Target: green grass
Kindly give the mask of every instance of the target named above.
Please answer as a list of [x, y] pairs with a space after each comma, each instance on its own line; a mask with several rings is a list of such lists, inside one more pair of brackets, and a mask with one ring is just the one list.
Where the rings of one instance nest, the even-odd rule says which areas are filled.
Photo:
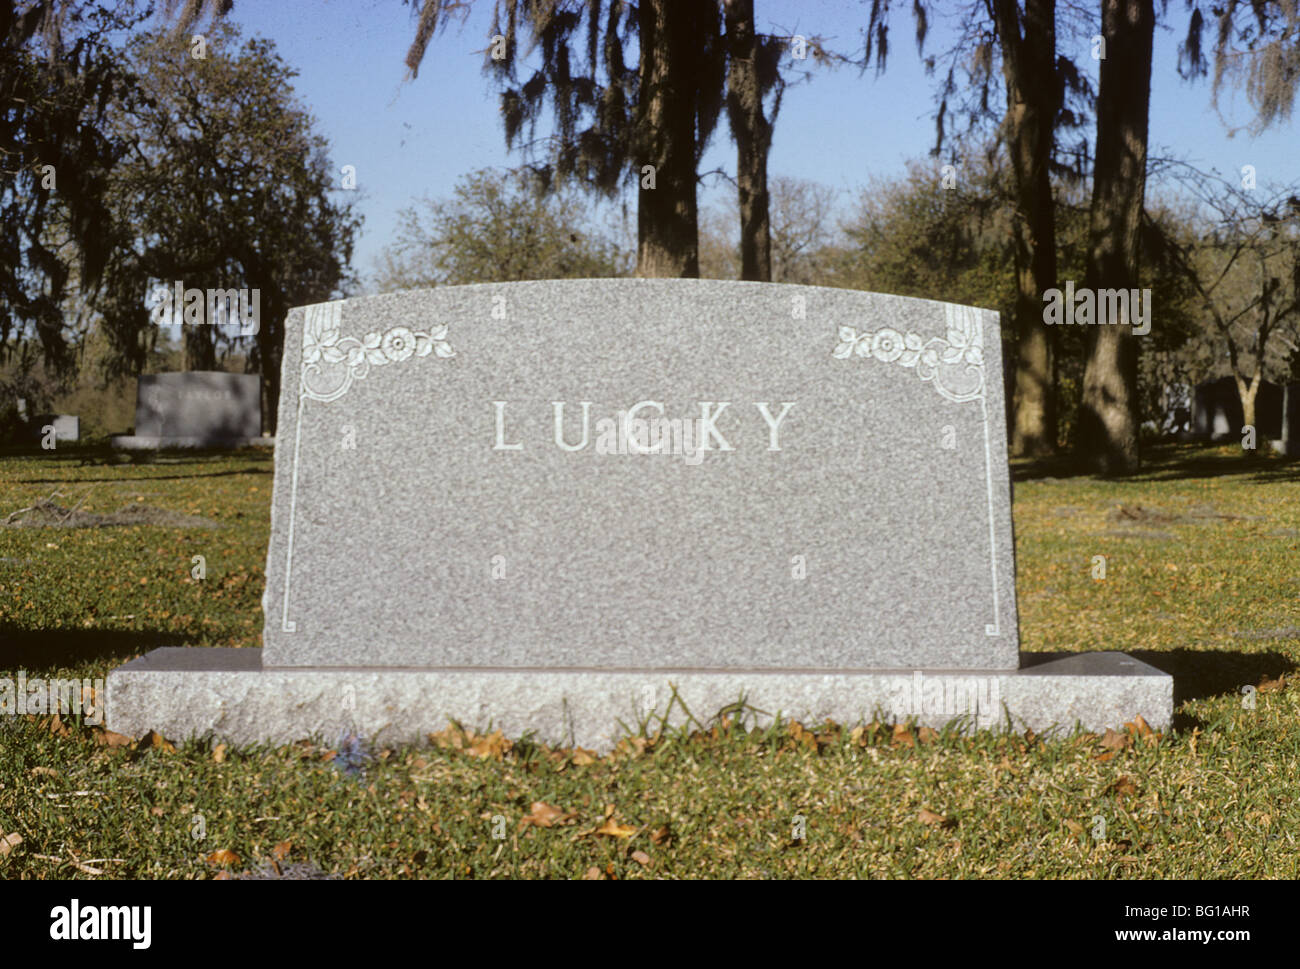
[[[1026, 737], [784, 725], [759, 730], [734, 719], [701, 731], [675, 731], [602, 757], [444, 731], [441, 746], [377, 751], [357, 777], [339, 768], [342, 757], [322, 744], [214, 752], [208, 745], [107, 747], [95, 729], [38, 718], [0, 718], [0, 833], [23, 838], [0, 859], [2, 878], [207, 878], [224, 871], [316, 869], [343, 877], [767, 877], [1296, 878], [1299, 874], [1300, 693], [1292, 679], [1300, 649], [1300, 464], [1243, 460], [1228, 449], [1157, 449], [1146, 472], [1127, 482], [1048, 476], [1051, 467], [1018, 465], [1014, 507], [1022, 642], [1027, 651], [1125, 649], [1177, 674], [1177, 723], [1163, 738]], [[258, 646], [271, 479], [270, 453], [254, 451], [113, 466], [97, 451], [0, 458], [0, 518], [58, 490], [60, 504], [106, 514], [133, 502], [212, 519], [220, 528], [0, 528], [0, 675], [103, 677], [112, 667], [159, 644]], [[195, 554], [206, 557], [207, 579], [187, 582]], [[1092, 577], [1097, 555], [1106, 556], [1105, 580]]]

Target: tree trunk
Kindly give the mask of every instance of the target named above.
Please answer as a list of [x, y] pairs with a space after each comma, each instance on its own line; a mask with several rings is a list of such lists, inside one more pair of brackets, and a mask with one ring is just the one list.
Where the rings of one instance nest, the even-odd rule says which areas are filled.
[[737, 146], [737, 176], [740, 218], [741, 279], [756, 281], [771, 281], [770, 222], [769, 215], [770, 202], [767, 180], [767, 163], [771, 140], [771, 124], [763, 114], [762, 97], [756, 62], [757, 42], [754, 26], [754, 0], [723, 0], [728, 54], [727, 107], [732, 133]]
[[[1102, 0], [1102, 31], [1107, 48], [1101, 64], [1097, 109], [1097, 138], [1085, 284], [1095, 292], [1100, 288], [1136, 289], [1139, 263], [1139, 228], [1144, 199], [1154, 16], [1152, 0]], [[1136, 471], [1140, 463], [1137, 404], [1137, 345], [1127, 322], [1094, 324], [1090, 333], [1079, 425], [1081, 455], [1091, 469], [1102, 474], [1126, 474]]]
[[185, 371], [210, 371], [216, 369], [216, 356], [213, 326], [205, 324], [193, 325], [185, 323], [181, 326], [182, 334], [182, 349], [183, 367]]
[[1244, 449], [1244, 456], [1253, 457], [1259, 455], [1260, 441], [1260, 435], [1256, 420], [1258, 390], [1261, 382], [1261, 370], [1257, 369], [1255, 376], [1248, 381], [1239, 374], [1233, 374], [1238, 391], [1243, 413], [1243, 440], [1246, 427], [1253, 427], [1255, 431], [1255, 450]]
[[273, 298], [268, 301], [262, 315], [257, 336], [258, 358], [263, 396], [262, 425], [264, 430], [274, 435], [277, 431], [284, 335], [283, 324], [286, 311], [281, 301]]
[[1055, 0], [1027, 0], [1022, 22], [1016, 0], [995, 0], [993, 5], [1001, 41], [1008, 106], [1006, 122], [1017, 208], [1014, 226], [1017, 274], [1017, 294], [1014, 319], [1017, 351], [1011, 453], [1021, 456], [1045, 456], [1056, 452], [1057, 421], [1054, 370], [1056, 332], [1043, 321], [1043, 293], [1056, 286], [1055, 214], [1050, 175], [1056, 113], [1059, 106], [1059, 83], [1055, 68]]
[[[640, 129], [642, 145], [639, 179], [637, 276], [644, 277], [699, 277], [695, 150], [696, 81], [695, 60], [697, 46], [693, 28], [697, 20], [691, 6], [699, 0], [642, 0], [638, 8], [640, 56]], [[654, 171], [648, 176], [643, 169], [648, 164]], [[647, 186], [647, 178], [653, 178], [653, 188]]]

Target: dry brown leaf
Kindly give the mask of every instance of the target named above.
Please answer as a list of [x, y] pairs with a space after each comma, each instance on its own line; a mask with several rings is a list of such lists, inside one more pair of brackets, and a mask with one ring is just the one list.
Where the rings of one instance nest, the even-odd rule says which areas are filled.
[[274, 860], [278, 861], [286, 859], [292, 850], [292, 843], [287, 841], [276, 844], [272, 849], [272, 856]]
[[1106, 762], [1114, 758], [1118, 752], [1114, 750], [1112, 750], [1096, 756], [1093, 760], [1100, 762]]
[[155, 806], [150, 809], [151, 816], [162, 817], [166, 814], [165, 808], [159, 806]]
[[1152, 736], [1154, 732], [1141, 715], [1137, 715], [1133, 721], [1125, 724], [1126, 729], [1135, 737], [1139, 737], [1144, 738]]
[[631, 853], [630, 857], [639, 864], [643, 866], [648, 866], [651, 862], [651, 857], [643, 851], [637, 850]]
[[593, 866], [586, 871], [583, 877], [583, 880], [603, 880], [604, 877], [599, 867]]
[[1262, 693], [1272, 693], [1284, 691], [1286, 685], [1285, 680], [1285, 675], [1280, 675], [1277, 679], [1271, 680], [1266, 677], [1262, 677], [1257, 688], [1257, 692]]
[[1124, 734], [1108, 728], [1101, 739], [1101, 746], [1109, 750], [1116, 751], [1121, 750], [1128, 746], [1129, 742], [1129, 737]]
[[588, 766], [594, 763], [599, 759], [595, 752], [578, 747], [574, 751], [571, 759], [574, 766]]
[[1063, 819], [1064, 825], [1077, 837], [1082, 836], [1084, 831], [1083, 826], [1077, 822], [1070, 819]]
[[139, 745], [139, 749], [158, 749], [166, 753], [176, 753], [176, 748], [164, 738], [161, 734], [153, 730], [151, 730], [141, 738]]
[[113, 748], [129, 747], [133, 742], [131, 738], [127, 736], [107, 730], [102, 730], [95, 733], [96, 743], [102, 746]]
[[616, 746], [616, 751], [621, 754], [636, 758], [645, 754], [651, 743], [646, 737], [626, 737]]
[[619, 838], [631, 838], [638, 830], [638, 828], [624, 825], [620, 825], [615, 821], [613, 817], [609, 817], [602, 826], [593, 833], [600, 835]]
[[22, 844], [23, 838], [15, 832], [7, 834], [0, 834], [0, 857], [4, 857], [10, 854], [13, 849]]
[[512, 749], [512, 742], [498, 730], [489, 735], [473, 738], [466, 752], [471, 756], [478, 758], [489, 758], [500, 761]]
[[671, 832], [668, 825], [663, 825], [652, 832], [650, 836], [653, 844], [662, 845], [668, 842], [671, 837]]
[[899, 724], [894, 725], [891, 742], [892, 746], [915, 747], [915, 739], [911, 731], [906, 724]]
[[529, 814], [520, 819], [520, 828], [530, 825], [546, 828], [567, 824], [577, 817], [577, 812], [565, 812], [558, 808], [543, 802], [532, 802]]
[[1108, 790], [1121, 796], [1130, 796], [1135, 795], [1138, 791], [1138, 787], [1133, 778], [1127, 775], [1123, 775], [1108, 788]]
[[466, 745], [465, 733], [453, 723], [442, 731], [427, 734], [430, 742], [442, 749], [449, 749], [462, 750]]
[[922, 823], [928, 825], [934, 825], [944, 828], [951, 828], [957, 826], [954, 820], [924, 808], [922, 808], [918, 815], [918, 820]]
[[214, 762], [219, 764], [225, 762], [228, 748], [226, 744], [222, 743], [215, 746], [212, 751], [212, 758]]
[[938, 731], [933, 728], [926, 726], [922, 726], [918, 731], [918, 739], [921, 744], [929, 744], [938, 741], [940, 736]]
[[220, 849], [213, 852], [206, 857], [206, 861], [210, 864], [225, 867], [231, 867], [239, 865], [241, 860], [240, 856], [234, 852], [227, 849]]
[[225, 871], [220, 871], [214, 876], [213, 880], [233, 880], [233, 876], [229, 872]]

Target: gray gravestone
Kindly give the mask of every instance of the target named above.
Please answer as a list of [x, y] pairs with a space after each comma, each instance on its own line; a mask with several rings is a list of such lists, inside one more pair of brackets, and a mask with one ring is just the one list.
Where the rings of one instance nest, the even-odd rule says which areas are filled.
[[264, 613], [264, 650], [158, 650], [110, 676], [108, 714], [127, 732], [162, 717], [177, 735], [218, 732], [236, 739], [282, 739], [346, 722], [409, 740], [455, 717], [592, 745], [609, 745], [619, 717], [664, 707], [670, 681], [700, 709], [719, 708], [746, 691], [760, 709], [853, 721], [890, 706], [936, 723], [953, 719], [942, 694], [971, 689], [982, 699], [966, 713], [985, 726], [1010, 716], [1033, 727], [1117, 724], [1139, 713], [1155, 726], [1169, 722], [1172, 692], [1170, 677], [1120, 654], [1075, 656], [1027, 667], [1020, 656], [997, 314], [968, 307], [847, 290], [690, 280], [582, 280], [453, 287], [338, 302], [293, 310], [287, 324]]
[[124, 448], [190, 447], [234, 447], [265, 442], [261, 435], [261, 396], [260, 379], [257, 375], [202, 371], [142, 375], [138, 378], [135, 434], [113, 437], [113, 446]]

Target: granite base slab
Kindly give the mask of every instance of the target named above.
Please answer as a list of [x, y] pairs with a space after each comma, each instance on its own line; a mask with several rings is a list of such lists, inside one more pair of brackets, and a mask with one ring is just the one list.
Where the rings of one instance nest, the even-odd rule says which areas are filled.
[[111, 447], [128, 450], [153, 450], [167, 448], [235, 448], [251, 446], [274, 446], [276, 440], [272, 437], [227, 438], [133, 435], [117, 435], [110, 439]]
[[155, 729], [171, 740], [210, 737], [238, 745], [261, 742], [283, 744], [315, 736], [331, 741], [347, 730], [381, 744], [420, 743], [452, 719], [477, 730], [499, 729], [513, 739], [529, 733], [538, 741], [608, 751], [653, 710], [674, 725], [685, 721], [685, 712], [673, 700], [673, 689], [702, 724], [744, 696], [759, 723], [770, 722], [775, 714], [810, 724], [830, 719], [847, 726], [879, 718], [939, 727], [958, 719], [964, 728], [1057, 730], [1118, 728], [1140, 714], [1155, 730], [1168, 728], [1173, 714], [1173, 677], [1124, 653], [1022, 654], [1021, 669], [1000, 673], [956, 671], [820, 671], [371, 669], [263, 668], [261, 649], [166, 647], [151, 652], [112, 671], [107, 678], [106, 727], [134, 738]]

